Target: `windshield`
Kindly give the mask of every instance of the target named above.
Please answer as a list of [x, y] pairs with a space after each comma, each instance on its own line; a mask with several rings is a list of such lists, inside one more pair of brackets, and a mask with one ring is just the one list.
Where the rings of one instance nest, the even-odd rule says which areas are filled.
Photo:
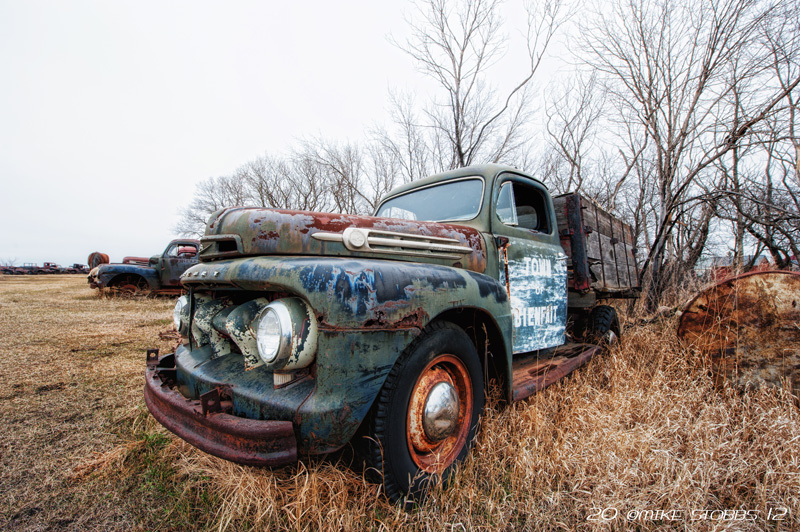
[[377, 211], [376, 216], [424, 221], [451, 221], [470, 220], [476, 217], [480, 211], [483, 193], [483, 179], [472, 177], [414, 190], [389, 200], [382, 204]]

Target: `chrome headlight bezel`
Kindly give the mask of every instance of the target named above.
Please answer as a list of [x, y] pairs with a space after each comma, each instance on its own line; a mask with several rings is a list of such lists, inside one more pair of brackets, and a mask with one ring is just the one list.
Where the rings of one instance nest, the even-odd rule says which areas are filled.
[[[272, 365], [281, 360], [288, 358], [290, 353], [292, 337], [292, 329], [291, 316], [287, 307], [282, 301], [278, 300], [271, 303], [261, 310], [254, 321], [254, 333], [260, 358], [268, 365]], [[269, 331], [273, 324], [277, 324], [277, 331]]]
[[188, 311], [189, 300], [187, 295], [181, 295], [176, 302], [173, 312], [173, 323], [176, 330], [181, 334], [185, 334], [184, 330], [188, 330], [188, 324], [184, 318], [188, 318]]
[[[306, 367], [312, 362], [316, 353], [317, 341], [317, 327], [316, 318], [307, 303], [296, 296], [273, 301], [259, 311], [251, 326], [258, 348], [258, 355], [267, 367], [273, 370], [291, 370]], [[270, 332], [266, 329], [277, 322], [277, 329]]]

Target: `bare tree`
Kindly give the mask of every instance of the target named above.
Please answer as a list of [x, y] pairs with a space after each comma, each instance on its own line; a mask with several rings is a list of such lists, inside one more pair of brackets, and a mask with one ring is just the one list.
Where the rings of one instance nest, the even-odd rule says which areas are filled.
[[376, 143], [363, 148], [354, 143], [338, 143], [321, 138], [306, 139], [285, 157], [266, 154], [248, 162], [236, 170], [233, 175], [209, 179], [198, 183], [192, 203], [181, 211], [181, 218], [176, 228], [179, 233], [196, 236], [204, 231], [207, 219], [214, 212], [225, 207], [238, 206], [251, 206], [324, 212], [339, 212], [355, 214], [371, 214], [382, 196], [397, 184], [401, 173], [399, 160], [394, 153], [383, 150], [381, 145]]
[[388, 128], [384, 126], [375, 128], [372, 135], [372, 150], [380, 151], [382, 159], [392, 158], [392, 166], [396, 167], [396, 178], [400, 182], [407, 183], [430, 175], [443, 166], [433, 162], [436, 151], [435, 146], [430, 145], [424, 130], [420, 125], [420, 113], [415, 107], [413, 99], [408, 94], [401, 94], [395, 91], [389, 92], [392, 125]]
[[558, 192], [580, 192], [584, 185], [585, 173], [592, 171], [592, 164], [588, 162], [596, 137], [596, 132], [603, 110], [602, 92], [597, 90], [594, 76], [590, 75], [586, 81], [580, 76], [573, 77], [560, 87], [552, 87], [550, 91], [551, 96], [545, 109], [550, 158], [552, 171], [548, 182], [553, 184]]
[[215, 178], [209, 178], [199, 183], [196, 187], [194, 197], [190, 204], [180, 210], [180, 219], [175, 229], [179, 234], [188, 235], [198, 235], [203, 233], [208, 218], [210, 214], [226, 207], [249, 204], [249, 196], [247, 192], [245, 181], [241, 175], [228, 176], [222, 176]]
[[[764, 55], [756, 44], [758, 30], [774, 11], [774, 7], [754, 0], [725, 0], [713, 2], [686, 0], [620, 0], [610, 5], [605, 2], [588, 16], [581, 29], [586, 57], [603, 81], [606, 92], [629, 120], [625, 129], [635, 128], [638, 137], [647, 139], [644, 158], [651, 162], [655, 188], [656, 213], [649, 228], [653, 235], [642, 269], [650, 274], [651, 304], [655, 302], [666, 280], [661, 271], [667, 261], [679, 259], [669, 253], [674, 230], [693, 209], [691, 203], [703, 191], [696, 188], [697, 181], [711, 172], [714, 162], [738, 145], [799, 82], [797, 78], [778, 90], [762, 92], [760, 98], [751, 99], [746, 113], [739, 122], [730, 119], [721, 125], [714, 112], [732, 89], [731, 76], [735, 58], [747, 57], [751, 65], [763, 61]], [[684, 238], [685, 242], [700, 244], [695, 238]], [[632, 161], [637, 155], [628, 151], [627, 158]], [[706, 230], [701, 223], [699, 237]], [[645, 170], [640, 177], [652, 175]]]
[[406, 99], [394, 98], [395, 124], [401, 132], [394, 137], [384, 136], [384, 146], [400, 156], [408, 179], [415, 179], [420, 173], [420, 169], [439, 171], [484, 162], [508, 162], [523, 157], [530, 137], [525, 127], [529, 114], [529, 86], [562, 19], [560, 2], [552, 0], [537, 3], [537, 13], [529, 8], [526, 40], [529, 63], [518, 84], [500, 96], [488, 76], [489, 70], [503, 54], [506, 42], [499, 12], [500, 0], [463, 0], [456, 2], [444, 0], [425, 0], [414, 4], [415, 10], [409, 22], [412, 27], [412, 36], [400, 46], [414, 61], [423, 73], [434, 81], [442, 92], [421, 112], [415, 112]]
[[538, 11], [529, 8], [526, 41], [529, 60], [516, 85], [500, 96], [489, 79], [488, 70], [503, 54], [506, 41], [499, 14], [500, 0], [422, 0], [415, 4], [411, 38], [401, 47], [412, 57], [423, 72], [437, 82], [443, 96], [418, 110], [409, 98], [392, 94], [393, 128], [376, 128], [369, 144], [339, 143], [319, 138], [304, 141], [286, 157], [263, 156], [244, 165], [231, 176], [208, 180], [199, 184], [192, 204], [183, 210], [177, 229], [186, 235], [201, 232], [209, 215], [222, 206], [250, 205], [368, 214], [374, 210], [381, 196], [396, 185], [426, 176], [434, 172], [479, 162], [510, 162], [526, 160], [529, 136], [524, 126], [529, 116], [529, 86], [561, 21], [561, 3], [557, 0], [536, 3]]
[[[743, 164], [739, 156], [732, 157], [731, 167], [723, 166], [724, 174], [731, 185], [727, 190], [720, 190], [716, 195], [724, 199], [719, 217], [732, 221], [738, 238], [741, 231], [744, 240], [744, 232], [772, 257], [772, 261], [779, 268], [791, 268], [800, 256], [800, 187], [795, 180], [797, 176], [796, 151], [793, 138], [785, 136], [790, 128], [784, 119], [794, 120], [794, 113], [790, 112], [788, 107], [764, 123], [765, 126], [757, 136], [762, 139], [749, 150], [750, 157]], [[737, 253], [743, 253], [737, 264], [744, 266], [742, 258], [744, 253], [739, 251], [739, 242], [736, 248]]]
[[362, 187], [363, 165], [363, 159], [360, 147], [352, 143], [338, 143], [321, 139], [316, 139], [309, 141], [304, 141], [303, 148], [297, 155], [304, 158], [308, 164], [316, 165], [319, 172], [326, 185], [328, 194], [333, 203], [332, 210], [336, 212], [351, 213], [363, 213], [367, 211], [373, 206], [368, 196], [369, 192]]
[[[746, 142], [740, 142], [715, 163], [724, 180], [723, 186], [708, 192], [707, 196], [720, 198], [719, 218], [730, 221], [734, 232], [734, 264], [740, 268], [747, 267], [744, 260], [746, 238], [771, 254], [774, 263], [780, 267], [790, 267], [792, 256], [797, 256], [800, 227], [798, 223], [798, 193], [800, 189], [800, 172], [798, 165], [800, 142], [795, 134], [797, 123], [797, 99], [790, 86], [800, 77], [800, 33], [797, 21], [800, 14], [800, 4], [796, 2], [781, 2], [774, 7], [774, 16], [765, 18], [760, 27], [758, 43], [765, 52], [764, 60], [757, 65], [757, 75], [749, 78], [758, 82], [756, 90], [749, 92], [739, 82], [733, 86], [726, 101], [728, 112], [733, 118], [734, 130], [747, 118], [749, 98], [766, 87], [784, 95], [752, 131]], [[741, 78], [740, 68], [733, 68], [732, 76]]]

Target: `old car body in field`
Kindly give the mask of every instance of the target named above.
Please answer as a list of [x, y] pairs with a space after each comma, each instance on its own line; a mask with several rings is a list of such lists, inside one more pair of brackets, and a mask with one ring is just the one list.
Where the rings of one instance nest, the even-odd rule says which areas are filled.
[[576, 194], [557, 199], [558, 213], [544, 184], [513, 168], [486, 164], [443, 173], [396, 189], [384, 198], [374, 217], [251, 208], [231, 208], [212, 214], [201, 242], [200, 261], [181, 277], [188, 292], [176, 305], [173, 319], [184, 340], [173, 354], [148, 353], [145, 400], [156, 419], [179, 436], [212, 454], [245, 464], [280, 465], [294, 461], [299, 454], [324, 454], [355, 441], [393, 499], [422, 491], [428, 481], [465, 456], [474, 437], [488, 380], [496, 379], [508, 401], [524, 399], [588, 361], [601, 348], [597, 345], [621, 334], [613, 308], [597, 304], [600, 298], [636, 296], [638, 282], [631, 229]]
[[141, 260], [130, 260], [121, 264], [101, 264], [90, 271], [87, 279], [91, 288], [103, 289], [107, 288], [127, 293], [135, 293], [141, 291], [146, 291], [152, 293], [180, 293], [182, 289], [180, 282], [181, 275], [189, 268], [198, 262], [199, 241], [192, 239], [179, 239], [171, 241], [162, 254], [156, 255], [145, 261]]

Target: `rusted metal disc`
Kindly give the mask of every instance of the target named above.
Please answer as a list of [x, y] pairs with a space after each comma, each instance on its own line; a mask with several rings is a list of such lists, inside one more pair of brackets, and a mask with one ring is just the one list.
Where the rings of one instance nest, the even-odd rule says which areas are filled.
[[764, 271], [744, 274], [727, 279], [701, 292], [687, 306], [680, 319], [677, 335], [694, 347], [711, 356], [716, 381], [728, 380], [740, 386], [768, 384], [779, 385], [784, 379], [789, 381], [796, 394], [800, 389], [800, 273], [787, 271]]
[[[448, 354], [442, 354], [433, 359], [421, 373], [412, 391], [409, 407], [407, 423], [407, 438], [408, 448], [412, 459], [420, 469], [428, 473], [441, 473], [454, 462], [465, 445], [469, 431], [473, 408], [472, 385], [468, 370], [465, 365], [458, 357]], [[433, 438], [424, 430], [426, 409], [432, 390], [441, 382], [452, 386], [458, 398], [451, 429], [443, 439]]]

